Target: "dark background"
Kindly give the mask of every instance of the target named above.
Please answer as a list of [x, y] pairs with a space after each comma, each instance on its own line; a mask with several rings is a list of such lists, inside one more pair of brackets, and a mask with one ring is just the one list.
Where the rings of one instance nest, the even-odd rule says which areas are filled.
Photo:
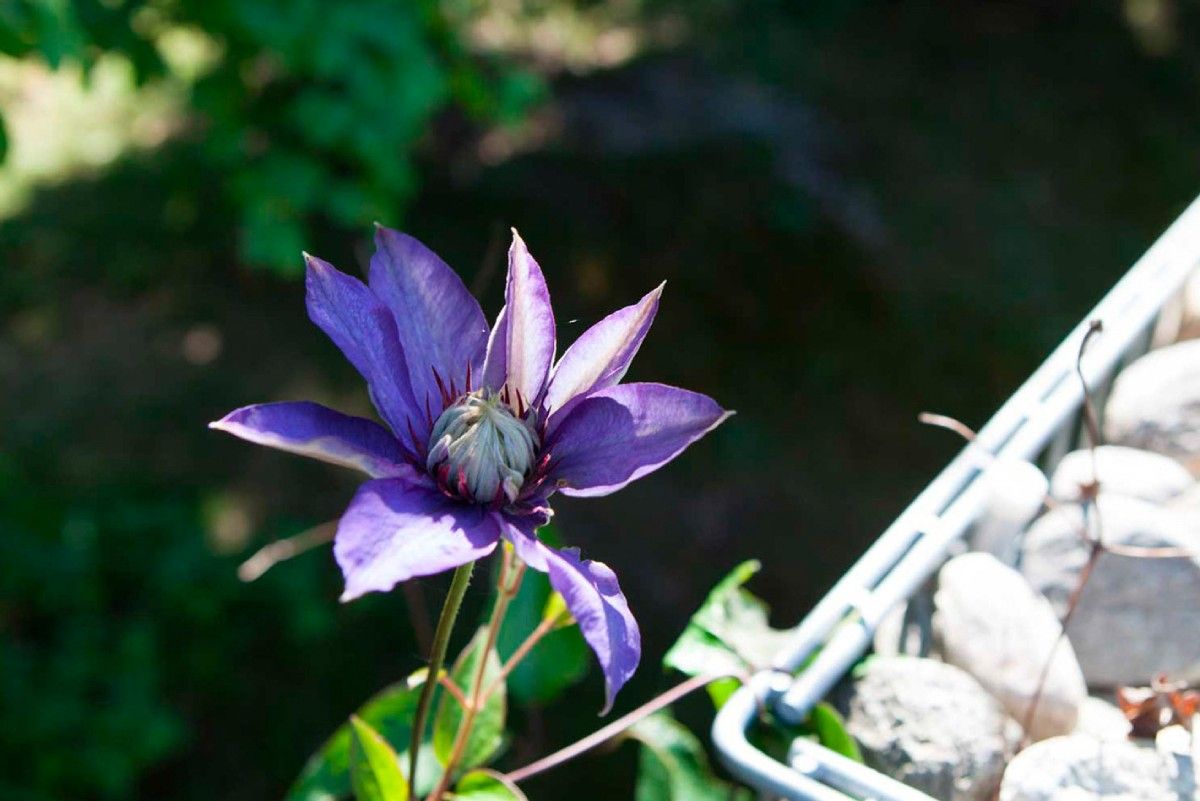
[[[115, 53], [136, 65], [137, 92], [173, 84], [179, 92], [178, 124], [152, 146], [130, 148], [108, 163], [43, 179], [0, 223], [0, 786], [5, 799], [258, 799], [279, 797], [313, 748], [369, 694], [421, 664], [403, 593], [338, 605], [339, 575], [324, 547], [279, 566], [249, 586], [234, 571], [258, 546], [337, 516], [354, 489], [356, 475], [212, 434], [204, 425], [237, 405], [309, 397], [352, 412], [368, 409], [361, 381], [304, 315], [300, 247], [354, 272], [368, 257], [371, 218], [404, 228], [441, 253], [480, 293], [490, 314], [498, 308], [507, 226], [517, 225], [548, 276], [563, 339], [667, 279], [660, 316], [630, 375], [705, 391], [739, 414], [669, 467], [610, 498], [556, 503], [563, 537], [615, 568], [646, 636], [643, 668], [617, 701], [621, 713], [669, 683], [658, 662], [710, 585], [743, 558], [766, 564], [753, 588], [773, 605], [777, 625], [792, 625], [957, 448], [954, 438], [914, 422], [927, 407], [980, 424], [1200, 189], [1200, 44], [1195, 3], [1148, 0], [1117, 2], [534, 2], [421, 4], [421, 18], [392, 3], [76, 3], [74, 23], [37, 2], [0, 5], [0, 46], [31, 69], [68, 71]], [[628, 744], [530, 782], [533, 799], [628, 797], [635, 753]], [[562, 705], [517, 718], [516, 756], [546, 751], [596, 727], [601, 694], [596, 670]], [[145, 7], [224, 43], [208, 78], [182, 85], [145, 47]], [[344, 48], [330, 63], [305, 61], [315, 42]], [[307, 32], [278, 33], [291, 13], [322, 23]], [[411, 66], [427, 58], [445, 91], [420, 94], [434, 79]], [[0, 105], [10, 123], [21, 95], [8, 89]], [[446, 583], [421, 582], [432, 608]], [[483, 586], [474, 586], [466, 615], [478, 614]], [[683, 713], [703, 726], [703, 701]], [[23, 144], [10, 124], [10, 162]]]

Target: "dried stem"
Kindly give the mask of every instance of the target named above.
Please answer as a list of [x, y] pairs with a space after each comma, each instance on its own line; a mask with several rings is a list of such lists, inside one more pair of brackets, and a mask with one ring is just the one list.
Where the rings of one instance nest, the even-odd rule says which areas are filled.
[[695, 676], [681, 683], [611, 723], [571, 745], [507, 774], [507, 778], [514, 783], [518, 783], [555, 767], [603, 744], [634, 724], [692, 692], [714, 681], [730, 677], [736, 674], [726, 672], [718, 674]]
[[[1094, 402], [1082, 368], [1083, 357], [1092, 339], [1103, 331], [1103, 322], [1098, 319], [1094, 319], [1089, 322], [1087, 331], [1081, 340], [1075, 363], [1075, 371], [1082, 387], [1084, 420], [1086, 430], [1089, 440], [1089, 446], [1093, 453], [1093, 466], [1095, 466], [1094, 451], [1101, 443], [1101, 435], [1098, 422], [1098, 416]], [[1096, 479], [1095, 473], [1092, 478]]]
[[1155, 559], [1189, 558], [1195, 555], [1193, 550], [1182, 547], [1155, 547], [1112, 544], [1107, 544], [1102, 548], [1106, 553], [1134, 558]]
[[1096, 507], [1096, 535], [1094, 539], [1090, 538], [1087, 523], [1087, 512], [1089, 505], [1094, 504], [1099, 485], [1096, 450], [1102, 440], [1091, 392], [1082, 368], [1083, 358], [1092, 339], [1104, 329], [1101, 320], [1092, 320], [1080, 342], [1075, 361], [1075, 371], [1080, 383], [1082, 393], [1085, 427], [1089, 442], [1093, 472], [1092, 487], [1084, 495], [1084, 520], [1081, 535], [1090, 545], [1089, 556], [1069, 597], [1067, 607], [1060, 621], [1060, 630], [1047, 656], [1031, 699], [1023, 719], [1023, 725], [1026, 742], [1030, 739], [1029, 733], [1038, 708], [1055, 654], [1066, 635], [1068, 626], [1076, 610], [1084, 589], [1104, 548], [1098, 505]]
[[[1194, 555], [1189, 549], [1176, 547], [1147, 547], [1105, 543], [1097, 498], [1100, 490], [1097, 453], [1102, 441], [1097, 412], [1090, 388], [1083, 373], [1082, 362], [1088, 346], [1094, 337], [1103, 331], [1102, 320], [1092, 320], [1080, 344], [1075, 363], [1075, 371], [1082, 387], [1084, 429], [1087, 436], [1092, 465], [1092, 484], [1084, 487], [1083, 500], [1084, 521], [1081, 536], [1089, 546], [1089, 554], [1069, 597], [1067, 607], [1060, 621], [1060, 631], [1048, 655], [1029, 705], [1024, 716], [1023, 723], [1027, 739], [1057, 650], [1067, 635], [1067, 630], [1101, 554], [1108, 553], [1134, 558], [1185, 558]], [[1087, 517], [1089, 509], [1095, 515], [1094, 536], [1090, 534]]]
[[952, 417], [940, 414], [921, 411], [918, 415], [918, 422], [950, 430], [958, 434], [969, 443], [973, 443], [977, 437], [977, 433], [967, 425]]
[[264, 546], [238, 567], [237, 576], [241, 581], [249, 583], [258, 579], [274, 566], [318, 546], [332, 541], [336, 531], [337, 519], [315, 526], [291, 537], [278, 540]]
[[1022, 723], [1026, 739], [1028, 740], [1034, 718], [1045, 687], [1055, 654], [1066, 635], [1067, 629], [1073, 617], [1084, 589], [1104, 548], [1098, 540], [1093, 542], [1088, 558], [1081, 571], [1079, 579], [1068, 600], [1067, 608], [1060, 622], [1060, 630], [1047, 656], [1032, 698], [1026, 710]]
[[[469, 562], [456, 569], [437, 624], [429, 664], [429, 677], [438, 677], [441, 673], [450, 636], [473, 572], [474, 562]], [[422, 687], [414, 717], [410, 743], [409, 778], [409, 801], [416, 801], [415, 791], [419, 753], [424, 736], [424, 728], [436, 680], [426, 680]]]

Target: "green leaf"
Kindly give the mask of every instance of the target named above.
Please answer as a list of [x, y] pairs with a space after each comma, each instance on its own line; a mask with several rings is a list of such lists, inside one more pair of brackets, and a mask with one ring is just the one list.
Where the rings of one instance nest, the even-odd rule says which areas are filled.
[[857, 743], [845, 728], [844, 720], [834, 707], [824, 701], [816, 705], [809, 714], [808, 723], [815, 731], [819, 742], [824, 746], [842, 755], [861, 763], [863, 758]]
[[735, 652], [719, 639], [700, 628], [694, 622], [690, 622], [674, 645], [664, 655], [664, 666], [673, 669], [690, 676], [714, 673], [747, 671], [749, 667]]
[[735, 678], [727, 678], [711, 682], [706, 688], [715, 709], [719, 710], [726, 702], [741, 686], [741, 681]]
[[[550, 591], [542, 612], [542, 621], [554, 620], [556, 629], [575, 625], [576, 621], [568, 608], [562, 594], [556, 591]], [[543, 580], [548, 584], [548, 579], [542, 576]]]
[[[459, 767], [470, 768], [486, 763], [502, 745], [507, 705], [505, 683], [501, 681], [475, 716], [471, 730], [468, 735]], [[463, 714], [460, 704], [450, 693], [442, 693], [434, 720], [433, 733], [433, 750], [441, 764], [445, 765], [451, 756]], [[455, 662], [450, 676], [469, 698], [488, 635], [486, 627], [481, 627]], [[493, 685], [501, 674], [502, 665], [497, 651], [493, 648], [487, 653], [481, 688], [485, 689]]]
[[473, 801], [529, 801], [524, 793], [513, 783], [498, 773], [487, 770], [476, 770], [468, 773], [460, 779], [453, 792], [457, 799]]
[[768, 622], [768, 606], [742, 586], [762, 567], [759, 562], [752, 560], [739, 565], [715, 586], [699, 609], [692, 617], [684, 632], [664, 657], [664, 665], [689, 675], [727, 671], [741, 671], [767, 668], [774, 657], [785, 644], [790, 632], [773, 629]]
[[[309, 760], [286, 796], [284, 801], [330, 801], [348, 796], [351, 792], [350, 756], [353, 733], [348, 722], [337, 729]], [[356, 716], [379, 732], [400, 755], [401, 761], [407, 765], [413, 718], [426, 671], [420, 671], [407, 679], [389, 686], [371, 698], [357, 711]], [[427, 740], [421, 749], [418, 771], [418, 793], [423, 794], [432, 789], [442, 772]]]
[[356, 716], [352, 716], [349, 722], [352, 730], [351, 751], [351, 775], [354, 792], [358, 801], [408, 801], [408, 784], [401, 770], [397, 754], [383, 737], [371, 726]]
[[[546, 619], [553, 618], [558, 621], [554, 629], [542, 638], [509, 675], [507, 681], [510, 698], [516, 703], [525, 706], [547, 704], [585, 676], [590, 664], [587, 646], [569, 614], [561, 595], [553, 591], [545, 574], [527, 570], [518, 593], [511, 603], [497, 641], [497, 649], [502, 659], [507, 660], [528, 636]], [[538, 531], [539, 539], [555, 546], [559, 541], [552, 526], [547, 526]]]
[[702, 744], [688, 729], [673, 718], [668, 711], [661, 711], [635, 724], [629, 731], [629, 736], [642, 743], [635, 795], [636, 801], [748, 801], [751, 797], [749, 790], [734, 787], [716, 777], [712, 771]]

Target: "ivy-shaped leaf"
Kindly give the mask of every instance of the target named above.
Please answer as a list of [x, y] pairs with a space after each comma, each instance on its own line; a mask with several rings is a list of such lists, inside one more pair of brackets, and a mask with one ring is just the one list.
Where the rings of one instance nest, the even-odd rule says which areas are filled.
[[762, 567], [758, 561], [752, 560], [742, 563], [716, 585], [691, 619], [682, 635], [664, 657], [664, 665], [689, 675], [727, 671], [744, 671], [765, 668], [785, 644], [790, 633], [774, 629], [768, 624], [768, 606], [742, 586]]
[[357, 716], [351, 716], [350, 723], [352, 736], [350, 749], [351, 781], [357, 801], [408, 801], [408, 784], [401, 770], [397, 754], [377, 731]]

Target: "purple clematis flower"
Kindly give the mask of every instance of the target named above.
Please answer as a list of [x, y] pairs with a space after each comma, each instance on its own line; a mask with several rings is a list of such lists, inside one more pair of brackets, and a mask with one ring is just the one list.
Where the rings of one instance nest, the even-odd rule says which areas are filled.
[[606, 711], [640, 660], [640, 633], [613, 571], [603, 563], [581, 559], [577, 549], [550, 549], [534, 532], [551, 518], [550, 495], [595, 496], [609, 494], [665, 464], [730, 415], [705, 395], [655, 383], [619, 384], [655, 317], [662, 286], [590, 327], [555, 363], [555, 323], [543, 274], [516, 231], [510, 251], [504, 306], [489, 333], [484, 314], [455, 272], [415, 238], [379, 226], [366, 284], [307, 254], [307, 311], [366, 379], [372, 401], [387, 427], [309, 402], [268, 403], [240, 408], [210, 426], [250, 441], [360, 470], [372, 477], [360, 487], [338, 525], [333, 551], [345, 578], [344, 602], [371, 591], [385, 591], [410, 578], [443, 572], [488, 555], [505, 538], [529, 567], [548, 574], [598, 658], [606, 679]]

